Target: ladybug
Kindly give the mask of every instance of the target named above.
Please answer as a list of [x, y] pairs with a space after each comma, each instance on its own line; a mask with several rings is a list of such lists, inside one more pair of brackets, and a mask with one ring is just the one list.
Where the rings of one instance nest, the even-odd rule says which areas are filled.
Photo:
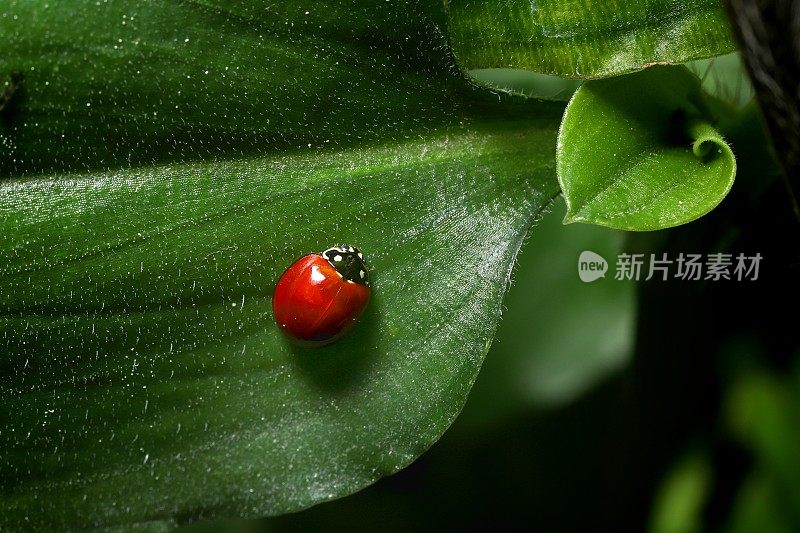
[[354, 325], [367, 305], [371, 291], [368, 279], [368, 270], [362, 252], [349, 244], [330, 248], [320, 253], [312, 253], [299, 258], [282, 274], [275, 288], [273, 298], [273, 312], [278, 326], [287, 336], [304, 345], [319, 346], [335, 341]]

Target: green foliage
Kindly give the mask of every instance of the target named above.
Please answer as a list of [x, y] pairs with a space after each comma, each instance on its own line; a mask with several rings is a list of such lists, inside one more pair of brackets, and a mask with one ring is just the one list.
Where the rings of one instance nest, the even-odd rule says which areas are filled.
[[705, 92], [728, 104], [737, 108], [743, 107], [752, 100], [754, 92], [739, 53], [735, 52], [726, 55], [689, 62], [686, 66], [702, 80], [702, 87]]
[[714, 126], [710, 106], [700, 88], [700, 80], [683, 67], [654, 67], [644, 71], [616, 78], [585, 82], [575, 94], [566, 111], [562, 122], [557, 149], [557, 173], [569, 209], [564, 222], [586, 222], [627, 230], [654, 230], [686, 223], [707, 213], [717, 205], [729, 191], [735, 177], [736, 163], [732, 151]]
[[[0, 59], [0, 71], [26, 74], [13, 108], [3, 115], [3, 171], [9, 176], [0, 183], [0, 249], [5, 260], [0, 273], [0, 342], [3, 392], [0, 475], [4, 484], [2, 527], [66, 528], [191, 519], [218, 514], [248, 516], [287, 512], [350, 493], [408, 464], [440, 436], [461, 408], [493, 336], [513, 259], [528, 227], [558, 191], [552, 155], [562, 106], [478, 92], [452, 64], [443, 35], [441, 6], [340, 1], [313, 8], [294, 2], [83, 2], [64, 7], [42, 2], [12, 2], [0, 22], [10, 44]], [[344, 241], [361, 246], [373, 266], [374, 296], [362, 325], [339, 343], [325, 349], [298, 349], [280, 336], [272, 320], [270, 295], [278, 276], [298, 255]]]
[[23, 74], [18, 113], [9, 115], [0, 130], [0, 145], [8, 149], [0, 159], [0, 172], [11, 175], [69, 169], [105, 168], [202, 158], [254, 156], [323, 147], [340, 147], [414, 138], [468, 113], [464, 104], [475, 99], [452, 65], [441, 33], [444, 15], [440, 6], [418, 6], [415, 1], [395, 2], [340, 0], [316, 5], [300, 2], [198, 0], [189, 2], [77, 1], [65, 6], [42, 1], [14, 0], [6, 3], [0, 25], [5, 44], [0, 59], [1, 78], [17, 71]]
[[[0, 19], [4, 41], [0, 77], [20, 81], [15, 91], [4, 89], [0, 123], [0, 273], [1, 477], [3, 484], [1, 528], [65, 529], [139, 524], [153, 528], [218, 515], [257, 516], [288, 512], [351, 493], [413, 461], [443, 433], [461, 408], [493, 337], [511, 268], [525, 234], [558, 191], [553, 150], [563, 106], [482, 90], [458, 70], [450, 44], [465, 67], [495, 66], [509, 51], [470, 33], [468, 25], [499, 21], [466, 2], [436, 2], [365, 0], [295, 1], [239, 0], [50, 2], [9, 0]], [[517, 30], [533, 34], [511, 66], [533, 67], [553, 57], [540, 71], [585, 76], [609, 75], [656, 61], [680, 61], [729, 49], [730, 43], [716, 3], [702, 3], [665, 16], [665, 2], [649, 16], [628, 8], [610, 22], [589, 27], [553, 2], [543, 18], [522, 23]], [[373, 267], [374, 297], [361, 325], [340, 343], [318, 350], [297, 348], [278, 335], [271, 316], [271, 291], [281, 271], [299, 255], [344, 241], [362, 247]], [[621, 329], [613, 355], [627, 347], [632, 302], [626, 299], [609, 319]], [[707, 124], [692, 122], [696, 152], [723, 143]], [[569, 373], [571, 392], [546, 390], [545, 394], [576, 394], [595, 374]], [[701, 154], [704, 166], [723, 167], [726, 157]], [[694, 156], [682, 159], [686, 173], [702, 168]], [[697, 20], [710, 24], [698, 41]], [[590, 3], [599, 16], [612, 6]], [[588, 84], [581, 98], [604, 86]]]
[[706, 504], [711, 487], [712, 473], [708, 458], [705, 454], [696, 450], [692, 450], [681, 458], [665, 478], [656, 495], [653, 512], [649, 527], [650, 533], [690, 533], [703, 531], [702, 512]]
[[681, 63], [691, 60], [731, 52], [734, 48], [722, 0], [699, 0], [691, 2], [676, 2], [669, 0], [590, 0], [576, 1], [554, 0], [448, 0], [452, 33], [451, 41], [459, 64], [468, 69], [503, 68], [518, 68], [546, 74], [578, 78], [592, 78], [613, 76], [658, 63]]
[[567, 102], [581, 84], [580, 80], [560, 78], [555, 76], [540, 74], [520, 69], [512, 69], [493, 68], [472, 70], [468, 73], [477, 81], [497, 90], [520, 94], [534, 98]]
[[[772, 375], [755, 364], [744, 370], [728, 392], [725, 408], [727, 421], [733, 433], [755, 455], [755, 470], [739, 495], [742, 502], [738, 520], [747, 523], [749, 514], [760, 515], [762, 506], [776, 509], [775, 515], [788, 522], [800, 523], [800, 458], [797, 453], [797, 446], [800, 441], [800, 415], [797, 410], [800, 400], [800, 387], [796, 370], [785, 376]], [[772, 506], [768, 502], [770, 494], [779, 495]]]
[[771, 477], [756, 469], [744, 482], [735, 500], [729, 522], [726, 526], [726, 530], [735, 533], [745, 533], [756, 531], [767, 533], [790, 533], [797, 530], [796, 519], [792, 520], [791, 514], [787, 514], [785, 505], [783, 503], [786, 493], [782, 492]]
[[512, 276], [512, 283], [504, 302], [504, 312], [496, 336], [465, 409], [458, 418], [461, 429], [469, 427], [471, 433], [498, 426], [531, 411], [543, 411], [572, 402], [603, 380], [626, 366], [632, 357], [636, 323], [636, 283], [615, 282], [612, 272], [604, 279], [587, 284], [580, 280], [577, 269], [578, 255], [582, 250], [591, 250], [611, 260], [624, 250], [625, 233], [591, 225], [577, 224], [566, 226], [561, 224], [566, 208], [561, 198], [537, 225], [534, 236], [523, 245]]
[[[16, 180], [4, 184], [2, 246], [12, 258], [2, 275], [3, 413], [2, 476], [7, 487], [3, 518], [10, 524], [103, 524], [209, 513], [265, 515], [293, 510], [355, 490], [406, 465], [437, 439], [459, 411], [493, 335], [510, 264], [530, 221], [557, 190], [547, 166], [548, 150], [556, 135], [551, 122], [506, 121], [489, 133], [472, 127], [441, 132], [437, 138], [368, 149], [219, 163], [192, 163], [113, 172]], [[339, 241], [356, 243], [369, 253], [373, 274], [374, 297], [362, 327], [337, 344], [325, 349], [295, 349], [281, 337], [272, 320], [270, 294], [279, 274], [298, 255]]]

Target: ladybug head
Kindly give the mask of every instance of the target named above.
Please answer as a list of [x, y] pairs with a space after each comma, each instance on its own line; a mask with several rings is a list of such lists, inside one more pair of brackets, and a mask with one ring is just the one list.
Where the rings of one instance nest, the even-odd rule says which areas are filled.
[[327, 249], [321, 254], [337, 271], [343, 278], [349, 281], [369, 286], [367, 266], [362, 253], [358, 248], [348, 245], [342, 245]]

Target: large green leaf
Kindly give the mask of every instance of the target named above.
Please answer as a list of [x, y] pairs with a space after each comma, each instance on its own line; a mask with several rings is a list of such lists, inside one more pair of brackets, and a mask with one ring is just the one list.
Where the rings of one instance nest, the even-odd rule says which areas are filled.
[[342, 0], [302, 2], [195, 0], [184, 2], [115, 0], [105, 1], [78, 0], [65, 7], [39, 0], [11, 0], [0, 17], [0, 32], [4, 42], [0, 62], [0, 76], [22, 72], [19, 112], [5, 117], [0, 145], [9, 149], [0, 166], [7, 174], [53, 170], [95, 168], [220, 156], [262, 155], [269, 152], [368, 142], [376, 139], [417, 137], [430, 127], [443, 122], [463, 101], [464, 83], [454, 71], [443, 33], [441, 7], [410, 1], [389, 4], [375, 0]]
[[502, 68], [521, 68], [541, 73], [577, 78], [592, 78], [612, 76], [658, 63], [681, 63], [694, 59], [718, 55], [732, 51], [734, 47], [722, 0], [697, 0], [689, 2], [670, 0], [503, 0], [448, 0], [454, 51], [460, 64], [467, 69]]
[[[216, 515], [254, 516], [292, 511], [354, 491], [412, 461], [442, 434], [461, 408], [493, 336], [513, 258], [529, 226], [558, 190], [552, 156], [562, 107], [479, 92], [455, 68], [446, 44], [442, 5], [411, 2], [185, 2], [124, 0], [59, 4], [26, 0], [7, 4], [0, 23], [5, 40], [0, 72], [24, 72], [24, 80], [3, 115], [1, 168], [7, 176], [0, 184], [0, 362], [3, 403], [0, 415], [1, 528], [70, 528], [193, 519]], [[322, 349], [298, 349], [280, 336], [271, 318], [271, 292], [278, 275], [297, 256], [341, 241], [361, 246], [373, 267], [373, 300], [360, 326], [338, 343]]]

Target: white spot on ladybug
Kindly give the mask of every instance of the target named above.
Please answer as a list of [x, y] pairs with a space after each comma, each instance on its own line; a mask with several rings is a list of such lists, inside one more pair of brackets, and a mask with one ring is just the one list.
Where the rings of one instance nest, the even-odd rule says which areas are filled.
[[361, 279], [363, 279], [365, 276], [365, 272], [364, 270], [360, 270], [359, 273]]
[[311, 278], [313, 281], [320, 282], [325, 280], [326, 278], [324, 274], [319, 270], [318, 266], [314, 265], [315, 266], [312, 266]]
[[363, 259], [363, 254], [361, 252], [357, 252], [359, 253], [357, 254], [360, 259]]
[[339, 262], [342, 261], [342, 257], [341, 255], [337, 255], [333, 257], [335, 262]]

